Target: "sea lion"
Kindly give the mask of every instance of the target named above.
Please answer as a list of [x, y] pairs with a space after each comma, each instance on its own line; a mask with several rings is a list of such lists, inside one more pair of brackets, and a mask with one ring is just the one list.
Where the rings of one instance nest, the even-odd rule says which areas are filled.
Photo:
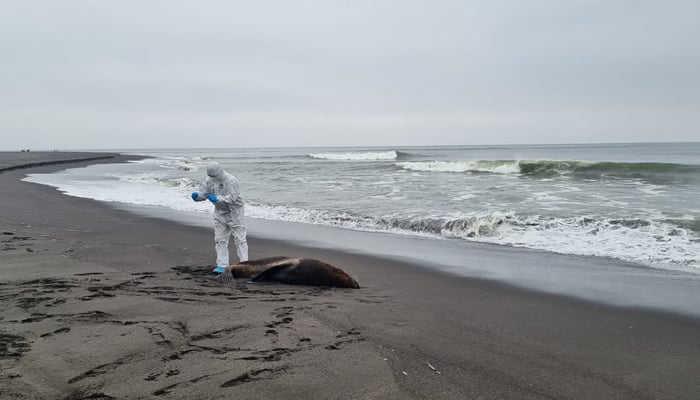
[[241, 277], [253, 271], [260, 270], [252, 279], [253, 282], [276, 282], [297, 285], [324, 286], [346, 288], [360, 288], [358, 282], [344, 271], [337, 267], [315, 259], [307, 258], [274, 257], [266, 259], [257, 260], [230, 266], [226, 268], [219, 278], [221, 282], [232, 282], [234, 276], [238, 277], [236, 270], [240, 272]]

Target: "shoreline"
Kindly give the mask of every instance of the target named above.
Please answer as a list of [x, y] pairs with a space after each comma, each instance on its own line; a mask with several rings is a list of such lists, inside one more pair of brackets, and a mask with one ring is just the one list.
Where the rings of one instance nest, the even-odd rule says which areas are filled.
[[[1, 199], [2, 229], [15, 237], [0, 273], [0, 288], [5, 304], [2, 308], [3, 335], [26, 338], [8, 347], [26, 349], [17, 356], [0, 358], [3, 368], [0, 383], [19, 399], [67, 398], [74, 390], [91, 390], [113, 398], [160, 396], [195, 397], [391, 398], [695, 398], [700, 352], [696, 344], [700, 320], [663, 312], [608, 306], [555, 295], [538, 293], [483, 279], [457, 277], [406, 262], [250, 236], [251, 259], [277, 255], [301, 255], [331, 262], [358, 276], [363, 289], [353, 291], [239, 283], [233, 288], [223, 288], [203, 273], [214, 257], [210, 230], [137, 215], [92, 200], [65, 196], [51, 187], [18, 181], [24, 171], [0, 173], [2, 184], [23, 199]], [[42, 166], [31, 172], [58, 170], [65, 166]], [[162, 360], [175, 353], [182, 359]], [[31, 297], [21, 291], [34, 288]], [[103, 345], [117, 339], [118, 345]]]

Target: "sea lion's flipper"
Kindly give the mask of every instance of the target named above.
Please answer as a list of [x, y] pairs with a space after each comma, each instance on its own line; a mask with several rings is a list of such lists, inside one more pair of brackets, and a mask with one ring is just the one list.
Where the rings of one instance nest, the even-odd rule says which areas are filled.
[[285, 262], [280, 262], [275, 265], [268, 268], [257, 275], [250, 280], [256, 282], [271, 282], [276, 281], [276, 276], [278, 272], [290, 267], [296, 266], [300, 261], [297, 259], [292, 259], [288, 258]]
[[235, 283], [235, 279], [233, 275], [231, 266], [227, 266], [224, 270], [217, 278], [220, 283], [224, 283], [224, 284], [228, 283], [232, 284]]

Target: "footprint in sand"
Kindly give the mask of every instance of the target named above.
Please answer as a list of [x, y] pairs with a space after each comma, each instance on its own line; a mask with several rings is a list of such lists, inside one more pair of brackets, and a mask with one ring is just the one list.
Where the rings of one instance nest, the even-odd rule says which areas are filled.
[[40, 335], [41, 338], [44, 338], [59, 334], [68, 332], [72, 329], [68, 327], [64, 327], [56, 330], [55, 331], [43, 334]]
[[17, 335], [6, 333], [0, 332], [0, 359], [7, 359], [18, 358], [22, 356], [22, 354], [30, 350], [30, 346], [28, 341], [24, 337]]

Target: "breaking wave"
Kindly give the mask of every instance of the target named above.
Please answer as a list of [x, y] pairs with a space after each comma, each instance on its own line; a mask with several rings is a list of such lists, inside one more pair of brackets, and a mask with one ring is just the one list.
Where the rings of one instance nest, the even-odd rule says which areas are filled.
[[640, 162], [635, 163], [629, 162], [593, 162], [571, 161], [519, 161], [520, 169], [521, 174], [538, 176], [545, 175], [570, 174], [597, 177], [595, 176], [641, 176], [671, 174], [696, 174], [700, 173], [700, 165], [695, 165], [664, 163]]
[[159, 174], [151, 173], [141, 173], [143, 174], [121, 175], [114, 175], [114, 177], [122, 181], [127, 182], [148, 185], [157, 185], [182, 189], [195, 189], [199, 187], [200, 181], [187, 177], [165, 177]]
[[137, 164], [152, 165], [157, 166], [160, 168], [168, 170], [178, 170], [186, 172], [197, 169], [199, 164], [202, 164], [202, 159], [198, 157], [194, 159], [189, 159], [182, 157], [162, 157], [158, 158], [147, 158], [140, 160], [130, 161], [129, 163]]
[[428, 172], [476, 172], [506, 174], [515, 174], [520, 172], [519, 161], [496, 161], [478, 160], [476, 161], [466, 161], [462, 162], [454, 161], [420, 161], [402, 162], [396, 163], [396, 166], [406, 170]]
[[320, 225], [367, 231], [386, 231], [405, 234], [449, 238], [468, 238], [492, 235], [498, 227], [510, 215], [497, 212], [487, 215], [453, 219], [443, 218], [391, 216], [369, 216], [348, 212], [303, 209], [285, 206], [277, 206], [250, 202], [247, 206], [247, 215], [256, 218], [315, 224]]
[[429, 172], [461, 172], [507, 174], [519, 174], [524, 176], [541, 177], [548, 177], [569, 175], [592, 178], [609, 177], [633, 177], [640, 178], [654, 176], [672, 175], [681, 176], [700, 175], [700, 165], [696, 165], [665, 163], [642, 163], [608, 162], [562, 161], [493, 160], [473, 160], [471, 161], [415, 161], [399, 162], [395, 164], [399, 168], [407, 170]]
[[379, 151], [357, 152], [320, 153], [313, 153], [308, 155], [308, 157], [325, 160], [338, 161], [380, 161], [393, 160], [410, 159], [416, 157], [413, 154], [394, 150], [388, 151]]
[[[512, 212], [494, 212], [487, 214], [454, 218], [389, 216], [380, 217], [359, 215], [354, 213], [303, 209], [259, 204], [249, 204], [248, 215], [255, 218], [291, 221], [365, 231], [386, 232], [409, 235], [458, 239], [543, 250], [566, 254], [609, 257], [651, 265], [661, 265], [679, 268], [700, 268], [700, 239], [697, 235], [697, 221], [638, 219], [633, 218], [579, 217], [562, 218], [538, 216], [519, 216]], [[626, 240], [620, 240], [621, 234]]]

